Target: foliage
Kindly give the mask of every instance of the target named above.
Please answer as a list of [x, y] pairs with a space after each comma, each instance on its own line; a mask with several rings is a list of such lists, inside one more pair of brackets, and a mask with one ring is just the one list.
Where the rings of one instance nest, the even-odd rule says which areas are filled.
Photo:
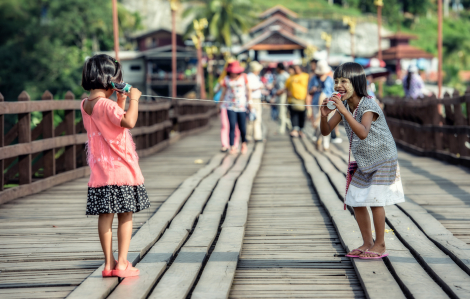
[[400, 83], [400, 85], [397, 84], [393, 85], [388, 85], [386, 84], [383, 86], [384, 96], [397, 96], [404, 97], [404, 92], [403, 87]]
[[[32, 99], [38, 99], [46, 89], [51, 91], [58, 98], [63, 98], [66, 90], [72, 90], [78, 98], [83, 91], [80, 85], [82, 64], [86, 57], [91, 55], [93, 51], [105, 50], [112, 50], [113, 44], [111, 1], [105, 0], [46, 0], [40, 1], [18, 0], [1, 0], [0, 5], [0, 71], [0, 90], [8, 101], [15, 100], [22, 90], [27, 90]], [[123, 7], [119, 6], [120, 31], [123, 36], [140, 27], [140, 19], [138, 15], [127, 12]]]
[[[222, 45], [231, 46], [232, 42], [232, 36], [237, 37], [240, 42], [242, 41], [241, 36], [248, 31], [253, 24], [255, 17], [253, 14], [253, 8], [250, 0], [205, 0], [200, 3], [196, 3], [192, 5], [185, 11], [184, 15], [194, 15], [195, 19], [207, 18], [209, 24], [204, 33], [207, 36], [211, 36], [218, 44]], [[186, 31], [187, 36], [193, 32], [193, 25], [191, 22]]]

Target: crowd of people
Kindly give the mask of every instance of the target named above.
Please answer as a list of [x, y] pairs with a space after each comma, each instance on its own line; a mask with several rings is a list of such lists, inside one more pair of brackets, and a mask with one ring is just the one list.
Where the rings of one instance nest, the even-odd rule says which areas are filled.
[[226, 65], [215, 88], [216, 95], [215, 99], [220, 105], [222, 127], [221, 131], [222, 151], [226, 152], [237, 153], [239, 148], [239, 142], [241, 138], [241, 153], [246, 152], [246, 142], [251, 140], [258, 141], [262, 140], [261, 124], [262, 120], [262, 103], [269, 104], [271, 108], [271, 118], [279, 123], [279, 133], [283, 135], [288, 128], [292, 137], [298, 137], [302, 135], [306, 122], [310, 121], [315, 131], [313, 138], [316, 142], [316, 147], [325, 150], [329, 149], [330, 139], [335, 143], [342, 143], [338, 129], [334, 130], [331, 135], [325, 137], [321, 135], [319, 128], [320, 120], [320, 103], [334, 92], [333, 72], [326, 60], [312, 60], [310, 64], [309, 73], [300, 65], [287, 65], [283, 63], [278, 63], [275, 69], [264, 68], [259, 62], [255, 61], [248, 64], [248, 72], [237, 60], [230, 60]]

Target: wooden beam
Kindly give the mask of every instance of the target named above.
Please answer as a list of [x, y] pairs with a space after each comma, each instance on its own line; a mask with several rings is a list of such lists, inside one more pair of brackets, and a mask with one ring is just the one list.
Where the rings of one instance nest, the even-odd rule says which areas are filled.
[[[0, 147], [1, 149], [4, 145], [4, 115], [0, 115]], [[0, 173], [1, 171], [0, 177], [1, 175], [0, 184], [0, 191], [3, 191], [5, 182], [4, 175], [4, 160], [2, 159], [0, 159]], [[0, 92], [0, 103], [4, 101], [4, 98], [2, 94]]]
[[273, 50], [271, 51], [280, 50], [290, 50], [301, 49], [305, 49], [305, 47], [300, 45], [280, 45], [262, 44], [258, 44], [249, 48], [249, 49], [254, 50]]
[[[44, 151], [43, 155], [44, 175], [45, 178], [53, 176], [56, 174], [55, 153], [55, 148], [51, 148], [51, 149]], [[43, 119], [41, 123], [42, 127], [42, 135], [43, 139], [54, 138], [54, 115], [53, 111], [43, 111]], [[48, 90], [42, 95], [42, 100], [53, 100], [53, 96]]]
[[[31, 140], [31, 133], [30, 129], [31, 119], [31, 115], [30, 111], [25, 113], [18, 113], [18, 146], [22, 146], [22, 143], [26, 147], [30, 146]], [[19, 184], [21, 185], [30, 184], [32, 181], [32, 167], [31, 152], [27, 152], [22, 155], [19, 155]], [[18, 100], [20, 102], [30, 102], [30, 97], [27, 92], [24, 91], [19, 95]], [[18, 155], [18, 153], [15, 154]]]
[[[14, 114], [27, 113], [35, 111], [44, 112], [42, 111], [63, 110], [80, 110], [81, 101], [71, 100], [45, 100], [43, 101], [29, 101], [7, 102], [0, 102], [0, 115], [7, 114]], [[139, 104], [139, 111], [156, 111], [165, 110], [169, 109], [171, 102], [163, 102], [161, 103], [145, 103]]]

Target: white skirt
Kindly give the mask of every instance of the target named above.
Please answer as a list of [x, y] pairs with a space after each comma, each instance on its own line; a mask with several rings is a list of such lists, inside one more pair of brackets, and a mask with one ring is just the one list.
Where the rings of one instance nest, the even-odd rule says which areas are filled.
[[348, 192], [346, 196], [346, 204], [353, 207], [360, 207], [367, 206], [371, 207], [391, 205], [399, 203], [406, 201], [405, 200], [402, 183], [401, 180], [397, 180], [391, 185], [372, 185], [367, 188], [359, 188], [351, 184], [349, 187]]

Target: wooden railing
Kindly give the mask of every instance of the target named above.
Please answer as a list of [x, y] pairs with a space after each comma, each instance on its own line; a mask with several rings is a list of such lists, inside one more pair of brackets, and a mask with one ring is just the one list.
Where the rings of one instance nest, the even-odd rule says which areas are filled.
[[[68, 92], [63, 100], [54, 100], [52, 94], [47, 91], [43, 94], [41, 101], [31, 101], [29, 95], [23, 91], [15, 102], [5, 102], [3, 97], [0, 93], [0, 168], [2, 172], [0, 184], [0, 204], [16, 198], [41, 191], [61, 183], [88, 175], [90, 170], [86, 164], [85, 146], [87, 137], [81, 118], [76, 120], [76, 116], [80, 116], [80, 100], [76, 100], [72, 92]], [[143, 102], [139, 103], [139, 117], [135, 128], [131, 130], [138, 154], [143, 157], [156, 152], [170, 143], [170, 130], [179, 131], [184, 135], [207, 126], [211, 117], [216, 114], [216, 105], [211, 102], [195, 102], [181, 101]], [[18, 120], [5, 135], [5, 119], [6, 114], [17, 115]], [[42, 121], [31, 129], [31, 113], [36, 111], [42, 113]], [[58, 111], [63, 111], [63, 121], [54, 127], [54, 113]]]
[[456, 92], [451, 96], [447, 92], [442, 99], [438, 99], [434, 96], [416, 100], [390, 97], [383, 99], [384, 109], [388, 124], [398, 146], [419, 155], [434, 157], [451, 163], [470, 167], [470, 87], [463, 96]]

